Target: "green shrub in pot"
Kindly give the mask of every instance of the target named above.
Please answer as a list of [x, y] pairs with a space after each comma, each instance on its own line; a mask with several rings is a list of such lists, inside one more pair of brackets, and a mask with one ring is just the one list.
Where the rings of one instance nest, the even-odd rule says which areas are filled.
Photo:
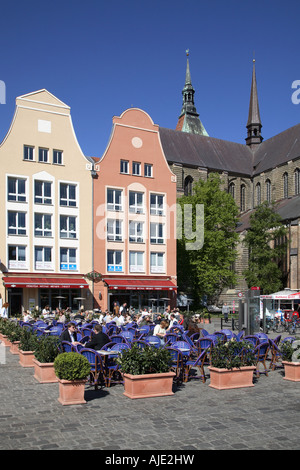
[[58, 337], [45, 335], [46, 336], [40, 336], [37, 341], [34, 355], [37, 361], [41, 363], [53, 363], [55, 359], [60, 353], [60, 340]]
[[89, 362], [87, 358], [79, 353], [73, 352], [67, 352], [59, 354], [55, 359], [54, 364], [55, 374], [59, 379], [71, 381], [78, 380], [83, 380], [89, 376], [91, 367]]

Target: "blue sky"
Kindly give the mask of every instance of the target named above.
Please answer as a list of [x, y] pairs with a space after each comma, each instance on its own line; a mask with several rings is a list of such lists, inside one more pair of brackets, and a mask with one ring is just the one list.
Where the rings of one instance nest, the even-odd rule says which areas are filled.
[[163, 127], [175, 129], [182, 104], [181, 92], [184, 85], [186, 62], [186, 49], [190, 49], [190, 64], [192, 83], [195, 90], [195, 105], [209, 136], [245, 143], [250, 91], [253, 53], [255, 54], [260, 112], [263, 126], [262, 135], [266, 139], [300, 122], [300, 105], [292, 104], [292, 82], [300, 79], [299, 45], [300, 9], [299, 0], [260, 0], [190, 0], [186, 2], [175, 0], [122, 0], [107, 1], [99, 0], [65, 0], [46, 2], [35, 0], [10, 0], [0, 5], [0, 79], [6, 84], [6, 104], [0, 104], [0, 142], [7, 133], [14, 113], [16, 96], [45, 88], [70, 106], [75, 131], [84, 154], [100, 157], [105, 150], [111, 130], [113, 116], [132, 106], [141, 108], [149, 113], [155, 123]]

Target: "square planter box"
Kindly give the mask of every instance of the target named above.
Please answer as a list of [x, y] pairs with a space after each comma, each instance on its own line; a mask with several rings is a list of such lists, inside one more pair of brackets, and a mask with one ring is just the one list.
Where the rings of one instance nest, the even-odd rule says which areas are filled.
[[34, 365], [33, 361], [35, 356], [33, 351], [25, 351], [19, 350], [19, 362], [22, 367], [34, 367]]
[[84, 396], [86, 380], [87, 379], [81, 380], [70, 381], [62, 379], [58, 379], [59, 385], [59, 396], [58, 401], [63, 405], [70, 405], [85, 404]]
[[175, 394], [172, 390], [173, 380], [175, 376], [175, 372], [166, 372], [168, 373], [147, 374], [143, 375], [139, 375], [123, 374], [124, 384], [124, 395], [132, 399], [141, 398], [148, 398], [162, 396], [167, 396]]
[[54, 365], [54, 363], [41, 363], [35, 359], [33, 359], [34, 367], [34, 378], [40, 383], [53, 383], [58, 382], [58, 378], [55, 374]]
[[11, 346], [11, 342], [9, 341], [7, 336], [6, 335], [2, 335], [2, 342], [4, 345], [5, 346], [9, 346], [9, 347]]
[[208, 367], [210, 374], [210, 387], [220, 390], [237, 388], [250, 387], [254, 386], [253, 381], [253, 374], [257, 367], [251, 366], [247, 366], [245, 367], [229, 369], [221, 369], [213, 367]]
[[10, 352], [14, 355], [20, 354], [19, 353], [19, 345], [20, 341], [15, 341], [11, 343]]
[[298, 362], [292, 362], [282, 361], [283, 366], [284, 364], [285, 375], [284, 379], [296, 382], [300, 381], [300, 363]]

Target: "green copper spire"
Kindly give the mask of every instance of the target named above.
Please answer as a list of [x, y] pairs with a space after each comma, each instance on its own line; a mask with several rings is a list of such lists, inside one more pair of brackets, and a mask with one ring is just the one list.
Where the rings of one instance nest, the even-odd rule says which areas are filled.
[[189, 60], [189, 50], [186, 50], [187, 59], [186, 74], [185, 83], [184, 87], [182, 91], [183, 99], [183, 103], [180, 116], [179, 117], [176, 129], [177, 130], [194, 134], [204, 135], [208, 136], [208, 135], [200, 119], [195, 106], [194, 101], [194, 97], [195, 91], [193, 87], [191, 82], [191, 78]]

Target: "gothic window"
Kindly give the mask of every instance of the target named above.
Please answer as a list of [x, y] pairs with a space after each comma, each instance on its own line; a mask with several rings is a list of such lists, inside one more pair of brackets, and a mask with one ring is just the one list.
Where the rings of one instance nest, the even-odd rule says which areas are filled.
[[288, 174], [286, 171], [283, 176], [283, 196], [284, 198], [288, 198]]
[[232, 197], [235, 198], [235, 185], [232, 181], [229, 185], [229, 190], [228, 188], [229, 195], [230, 193]]
[[246, 188], [244, 184], [242, 184], [240, 190], [240, 210], [241, 212], [245, 211], [246, 192]]
[[295, 195], [299, 195], [300, 193], [300, 171], [298, 167], [295, 171], [294, 175], [295, 187]]
[[256, 204], [258, 207], [261, 203], [261, 187], [260, 183], [257, 183], [256, 186]]
[[268, 178], [266, 181], [266, 199], [268, 203], [271, 203], [271, 182]]
[[192, 195], [192, 186], [193, 178], [191, 176], [187, 176], [184, 181], [184, 194], [185, 196]]

